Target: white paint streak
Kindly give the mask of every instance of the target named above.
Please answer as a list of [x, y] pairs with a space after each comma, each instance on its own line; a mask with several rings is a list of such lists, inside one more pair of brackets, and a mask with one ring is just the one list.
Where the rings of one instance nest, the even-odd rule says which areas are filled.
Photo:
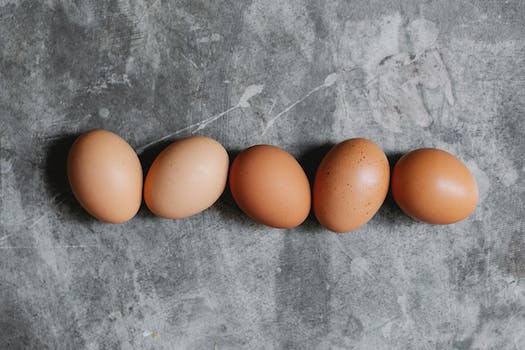
[[328, 87], [329, 87], [336, 83], [338, 77], [337, 73], [331, 73], [326, 77], [324, 81], [323, 86]]
[[251, 85], [246, 88], [237, 105], [237, 106], [245, 108], [250, 107], [249, 100], [253, 97], [259, 94], [263, 91], [264, 87], [264, 85]]
[[227, 110], [216, 115], [208, 118], [204, 120], [193, 125], [192, 128], [196, 128], [191, 132], [193, 133], [201, 130], [208, 126], [211, 123], [215, 121], [230, 112], [240, 107], [239, 105], [235, 105]]
[[323, 89], [334, 85], [337, 80], [337, 73], [332, 73], [327, 76], [322, 84], [314, 88], [297, 100], [288, 106], [283, 110], [270, 119], [263, 130], [262, 135], [264, 135], [273, 125], [276, 121], [291, 110], [300, 103], [305, 100], [313, 94]]
[[267, 113], [265, 114], [270, 115], [271, 115], [272, 112], [275, 106], [277, 101], [276, 99], [272, 99], [272, 103]]
[[200, 121], [189, 125], [164, 136], [138, 148], [137, 151], [139, 153], [151, 146], [158, 143], [168, 139], [181, 133], [188, 131], [194, 133], [199, 131], [205, 128], [210, 124], [225, 115], [239, 108], [250, 107], [249, 100], [259, 94], [264, 90], [264, 85], [249, 85], [245, 90], [241, 96], [237, 104], [224, 111]]

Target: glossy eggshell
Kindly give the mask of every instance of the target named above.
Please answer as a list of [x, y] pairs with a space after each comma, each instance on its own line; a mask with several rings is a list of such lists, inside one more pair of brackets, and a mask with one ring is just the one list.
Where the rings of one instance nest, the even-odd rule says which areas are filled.
[[144, 198], [147, 206], [156, 216], [172, 219], [180, 219], [194, 215], [208, 208], [215, 203], [224, 191], [227, 181], [229, 158], [227, 152], [220, 143], [208, 137], [200, 136], [193, 136], [173, 142], [159, 154], [152, 164], [146, 176], [144, 187]]
[[140, 162], [134, 150], [126, 141], [114, 133], [104, 130], [93, 130], [78, 137], [70, 149], [67, 162], [67, 172], [70, 185], [75, 196], [85, 210], [95, 217], [103, 221], [111, 223], [121, 223], [129, 220], [136, 214], [140, 206], [142, 197], [143, 174]]
[[475, 179], [467, 167], [458, 158], [443, 150], [428, 148], [423, 148], [405, 154], [395, 165], [392, 176], [392, 193], [396, 202], [404, 212], [418, 220], [433, 224], [451, 224], [465, 219], [475, 210], [478, 200], [478, 189]]
[[344, 141], [334, 146], [323, 159], [316, 173], [313, 190], [314, 212], [320, 223], [331, 231], [342, 233], [355, 230], [367, 223], [379, 209], [384, 201], [388, 191], [390, 170], [388, 160], [383, 151], [374, 142], [361, 138]]
[[309, 214], [311, 203], [311, 195], [309, 182], [303, 169], [294, 157], [282, 149], [271, 145], [256, 145], [239, 153], [232, 163], [229, 181], [232, 196], [242, 211], [255, 220], [265, 225], [277, 228], [291, 228], [297, 226], [303, 222]]

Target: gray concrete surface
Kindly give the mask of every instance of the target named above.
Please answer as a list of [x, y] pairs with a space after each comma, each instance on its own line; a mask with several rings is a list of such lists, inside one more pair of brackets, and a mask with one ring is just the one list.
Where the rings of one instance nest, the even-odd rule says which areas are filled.
[[[525, 160], [525, 1], [410, 1], [232, 0], [228, 1], [110, 0], [0, 0], [0, 349], [525, 349]], [[404, 216], [390, 198], [367, 226], [349, 235], [329, 234], [311, 218], [297, 229], [283, 231], [260, 226], [241, 214], [227, 193], [214, 207], [190, 219], [173, 221], [153, 217], [144, 207], [131, 222], [111, 226], [91, 219], [74, 200], [65, 179], [65, 157], [75, 135], [93, 128], [107, 128], [123, 136], [140, 154], [145, 168], [168, 141], [194, 133], [215, 137], [232, 153], [256, 143], [271, 143], [285, 148], [298, 157], [310, 176], [329, 145], [351, 137], [368, 137], [382, 146], [392, 161], [408, 150], [424, 146], [444, 148], [466, 162], [479, 182], [481, 201], [472, 218], [454, 225], [438, 227], [418, 223]]]

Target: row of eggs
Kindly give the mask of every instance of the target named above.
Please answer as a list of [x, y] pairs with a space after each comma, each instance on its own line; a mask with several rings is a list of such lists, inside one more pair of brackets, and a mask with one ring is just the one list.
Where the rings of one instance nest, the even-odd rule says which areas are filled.
[[223, 193], [228, 181], [233, 198], [242, 211], [258, 222], [275, 228], [291, 228], [299, 225], [307, 218], [312, 206], [318, 221], [329, 230], [342, 233], [355, 230], [368, 222], [380, 208], [386, 197], [390, 182], [393, 197], [403, 211], [417, 220], [433, 224], [449, 224], [463, 220], [474, 211], [478, 200], [478, 191], [475, 179], [465, 165], [451, 154], [439, 149], [423, 148], [406, 153], [396, 164], [391, 175], [387, 157], [378, 145], [369, 140], [361, 138], [349, 139], [334, 146], [322, 160], [317, 170], [312, 191], [304, 170], [295, 158], [283, 149], [270, 145], [256, 145], [241, 151], [230, 165], [227, 152], [219, 142], [204, 136], [193, 136], [175, 141], [163, 150], [153, 162], [144, 180], [141, 165], [136, 153], [126, 141], [114, 133], [104, 130], [94, 130], [78, 136], [68, 155], [67, 172], [72, 191], [79, 202], [89, 213], [100, 220], [111, 223], [121, 223], [130, 220], [138, 211], [143, 198], [150, 211], [159, 217], [179, 219], [194, 215], [210, 207]]

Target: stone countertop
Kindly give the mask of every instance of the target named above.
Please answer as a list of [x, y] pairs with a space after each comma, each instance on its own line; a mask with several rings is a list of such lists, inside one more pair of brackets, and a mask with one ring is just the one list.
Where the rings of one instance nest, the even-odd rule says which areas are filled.
[[[223, 1], [115, 0], [111, 1], [0, 0], [0, 349], [525, 349], [525, 163], [525, 3], [521, 1], [319, 1], [239, 0]], [[400, 212], [390, 197], [368, 225], [346, 236], [327, 232], [311, 217], [299, 228], [284, 231], [261, 226], [242, 214], [227, 193], [210, 209], [189, 219], [173, 221], [154, 217], [144, 208], [127, 224], [111, 225], [95, 221], [74, 200], [65, 177], [65, 157], [76, 135], [92, 128], [106, 128], [123, 136], [138, 151], [145, 168], [170, 140], [193, 134], [207, 135], [220, 141], [232, 154], [258, 142], [276, 144], [295, 155], [311, 176], [330, 145], [348, 138], [366, 137], [380, 144], [393, 164], [400, 154], [419, 147], [437, 147], [452, 152], [466, 163], [478, 181], [481, 201], [475, 213], [465, 221], [450, 226], [432, 226], [413, 221]]]

